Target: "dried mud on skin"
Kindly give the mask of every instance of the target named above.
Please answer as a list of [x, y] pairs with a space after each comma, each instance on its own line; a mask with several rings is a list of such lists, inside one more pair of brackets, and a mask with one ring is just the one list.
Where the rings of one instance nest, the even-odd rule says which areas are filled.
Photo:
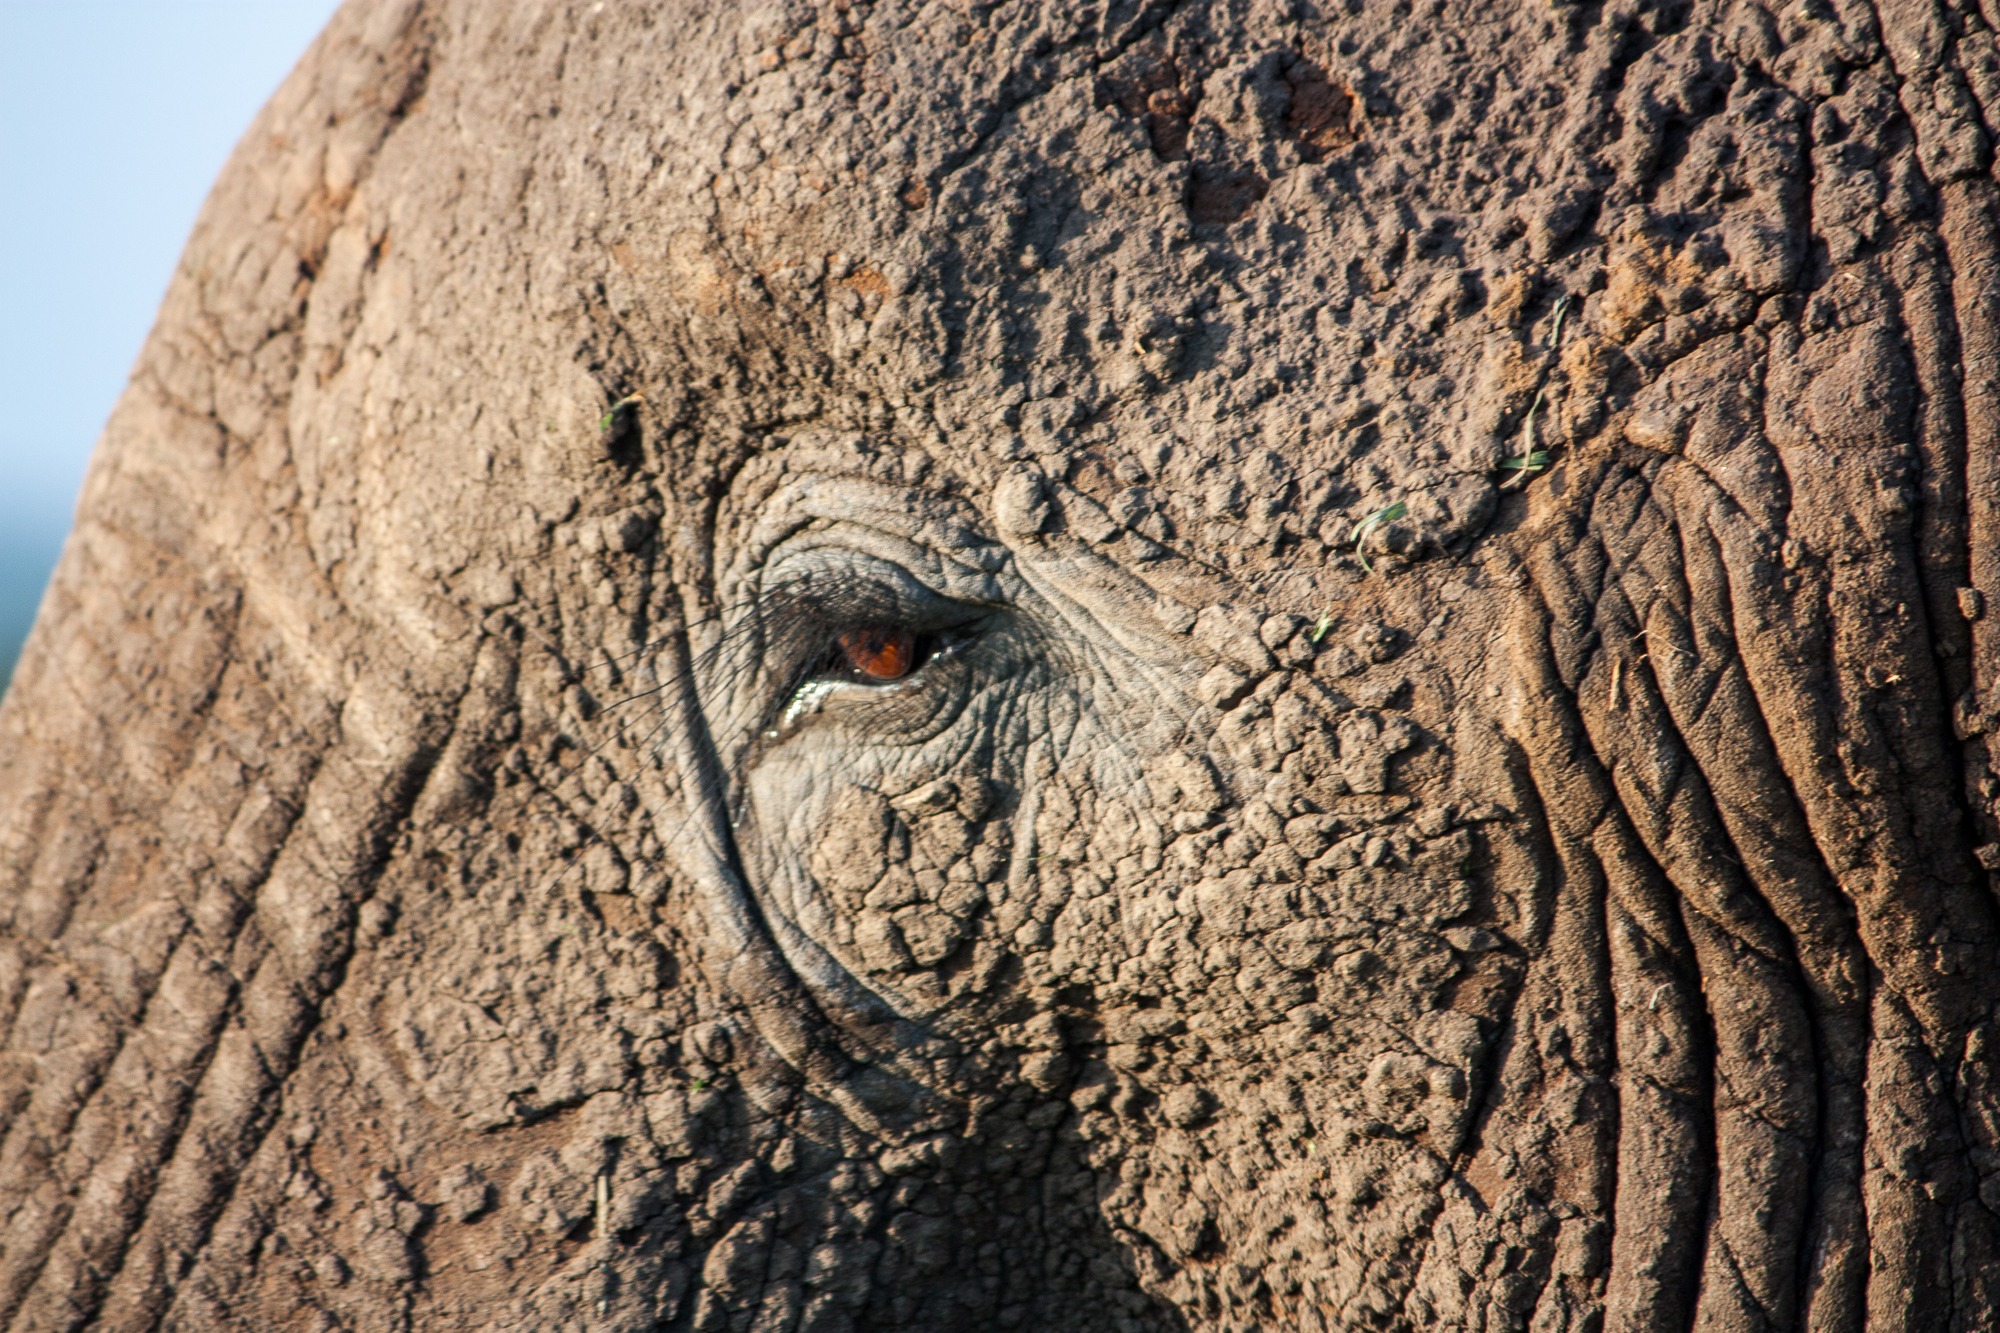
[[[89, 478], [77, 530], [0, 717], [0, 1328], [597, 1330], [1962, 1329], [1992, 1325], [2000, 1250], [1995, 774], [2000, 252], [1990, 148], [2000, 120], [1999, 14], [1978, 4], [1227, 4], [347, 5], [249, 134], [210, 200]], [[939, 653], [902, 688], [798, 690], [831, 630], [911, 623]]]

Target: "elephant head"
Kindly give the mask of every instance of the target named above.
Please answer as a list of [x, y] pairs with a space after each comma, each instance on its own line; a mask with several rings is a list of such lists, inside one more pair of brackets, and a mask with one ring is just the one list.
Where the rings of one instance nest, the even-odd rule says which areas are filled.
[[356, 0], [268, 108], [219, 184], [93, 469], [74, 539], [0, 720], [1, 1018], [0, 1325], [129, 1327], [881, 1329], [1976, 1327], [1995, 1305], [2000, 1120], [1986, 1067], [1996, 994], [1990, 584], [1994, 200], [1983, 162], [1991, 38], [1974, 16], [1693, 6], [1039, 5], [522, 6]]

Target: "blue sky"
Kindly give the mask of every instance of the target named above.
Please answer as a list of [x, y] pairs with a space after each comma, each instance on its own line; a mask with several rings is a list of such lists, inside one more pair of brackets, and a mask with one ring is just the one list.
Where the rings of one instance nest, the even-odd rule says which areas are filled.
[[203, 198], [237, 140], [336, 8], [334, 0], [0, 0], [0, 235], [0, 518], [0, 683], [6, 680], [66, 533], [84, 465], [155, 316], [157, 305]]

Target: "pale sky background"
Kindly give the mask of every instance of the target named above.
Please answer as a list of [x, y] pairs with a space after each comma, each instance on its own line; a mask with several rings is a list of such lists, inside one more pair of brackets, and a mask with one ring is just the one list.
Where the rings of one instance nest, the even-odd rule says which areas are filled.
[[137, 355], [201, 202], [237, 140], [337, 7], [335, 0], [0, 0], [0, 359], [0, 686], [5, 683], [62, 544], [87, 458]]

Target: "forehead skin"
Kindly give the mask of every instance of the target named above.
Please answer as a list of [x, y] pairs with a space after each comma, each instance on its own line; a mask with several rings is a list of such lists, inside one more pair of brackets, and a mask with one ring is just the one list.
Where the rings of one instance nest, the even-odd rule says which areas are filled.
[[[1991, 394], [1964, 391], [1991, 362], [1990, 36], [1968, 11], [1453, 4], [529, 5], [349, 3], [253, 128], [211, 198], [101, 449], [49, 604], [0, 715], [0, 1014], [7, 1022], [0, 1175], [0, 1325], [170, 1327], [881, 1329], [1975, 1327], [1994, 1306], [1996, 1128], [1984, 1066], [1997, 982], [1988, 761]], [[795, 691], [841, 608], [921, 605], [980, 629], [909, 705]]]

